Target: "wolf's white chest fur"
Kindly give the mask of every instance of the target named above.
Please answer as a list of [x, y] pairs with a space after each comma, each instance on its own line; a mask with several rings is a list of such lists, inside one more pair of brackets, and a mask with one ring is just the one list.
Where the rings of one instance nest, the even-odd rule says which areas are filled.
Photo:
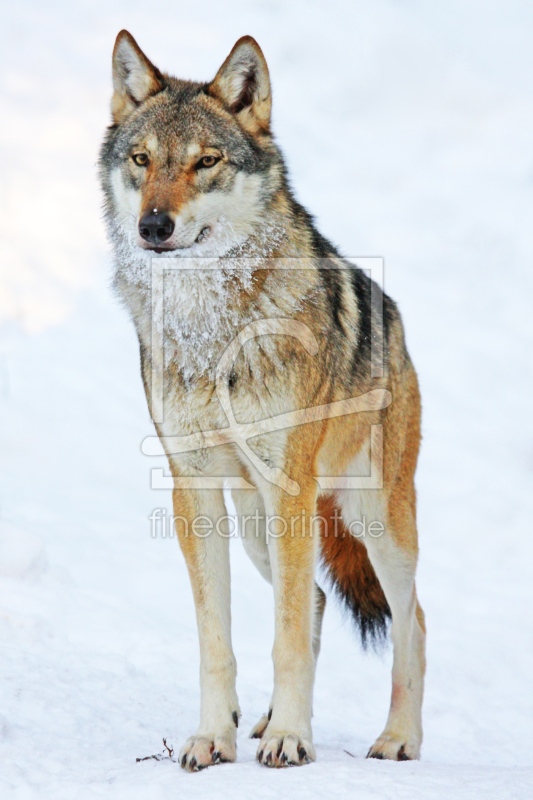
[[[142, 340], [149, 341], [155, 325], [165, 341], [165, 362], [177, 364], [186, 379], [213, 375], [221, 355], [242, 328], [252, 320], [280, 317], [280, 300], [285, 316], [294, 313], [297, 303], [291, 291], [283, 292], [283, 279], [266, 280], [260, 293], [253, 291], [254, 275], [257, 270], [265, 267], [274, 247], [283, 236], [283, 228], [276, 223], [264, 224], [260, 239], [253, 241], [236, 238], [228, 221], [220, 220], [214, 227], [208, 242], [193, 246], [175, 258], [152, 257], [135, 246], [133, 231], [127, 236], [117, 251], [118, 258], [117, 287], [130, 310]], [[236, 254], [231, 257], [216, 257], [230, 252]]]
[[250, 303], [238, 308], [234, 294], [250, 289], [253, 277], [253, 269], [249, 267], [237, 269], [221, 267], [220, 262], [206, 265], [204, 260], [197, 262], [190, 261], [187, 268], [170, 269], [165, 275], [159, 290], [164, 292], [160, 302], [161, 318], [155, 321], [163, 331], [167, 360], [178, 361], [182, 373], [186, 379], [208, 375], [212, 375], [224, 351], [245, 324], [254, 318], [254, 306]]
[[[253, 269], [239, 269], [236, 277], [228, 268], [220, 267], [220, 261], [213, 259], [153, 259], [143, 258], [119, 266], [116, 282], [118, 291], [134, 319], [138, 333], [144, 345], [152, 348], [152, 334], [157, 332], [157, 340], [164, 343], [165, 363], [176, 362], [187, 379], [204, 375], [211, 371], [220, 355], [221, 345], [229, 344], [245, 321], [236, 311], [231, 294], [250, 285]], [[160, 354], [152, 353], [152, 358], [158, 360]]]
[[[278, 270], [264, 281], [261, 291], [254, 291], [255, 272], [264, 265], [264, 256], [233, 259], [198, 258], [154, 259], [153, 263], [121, 270], [119, 290], [126, 302], [135, 321], [141, 340], [151, 346], [153, 331], [157, 332], [159, 341], [164, 343], [164, 363], [177, 365], [185, 380], [192, 380], [202, 377], [214, 378], [217, 366], [226, 349], [245, 326], [252, 321], [294, 316], [306, 291], [295, 292], [294, 275]], [[251, 370], [256, 373], [259, 367], [258, 347], [272, 359], [276, 359], [277, 347], [274, 338], [261, 336], [261, 341], [248, 343], [244, 348]], [[153, 358], [160, 358], [158, 354], [152, 353]]]

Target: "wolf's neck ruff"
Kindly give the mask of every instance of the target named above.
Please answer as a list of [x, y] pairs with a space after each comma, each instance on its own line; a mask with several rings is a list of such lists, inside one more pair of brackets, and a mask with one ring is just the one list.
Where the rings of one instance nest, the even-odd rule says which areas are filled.
[[[203, 377], [212, 380], [222, 353], [243, 327], [251, 321], [272, 317], [291, 316], [298, 310], [304, 298], [286, 289], [291, 278], [280, 270], [272, 271], [269, 265], [287, 248], [287, 230], [282, 220], [268, 219], [258, 223], [256, 231], [242, 241], [236, 239], [221, 220], [219, 236], [213, 236], [212, 241], [189, 249], [157, 256], [139, 251], [127, 236], [119, 234], [118, 239], [115, 288], [135, 320], [151, 320], [162, 334], [165, 347], [165, 363], [174, 363], [186, 380]], [[155, 292], [163, 293], [160, 319], [151, 319]], [[256, 348], [252, 346], [246, 349], [252, 370], [259, 375], [259, 360], [252, 358]], [[271, 357], [276, 359], [275, 350], [263, 341], [263, 349], [272, 350]], [[307, 295], [305, 281], [300, 288]], [[293, 282], [293, 291], [300, 283]], [[219, 248], [223, 255], [214, 254]]]

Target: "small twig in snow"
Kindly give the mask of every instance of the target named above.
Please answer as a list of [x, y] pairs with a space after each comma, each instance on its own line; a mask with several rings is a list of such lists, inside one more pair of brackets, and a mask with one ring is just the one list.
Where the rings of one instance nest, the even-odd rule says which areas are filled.
[[172, 745], [169, 747], [165, 738], [163, 738], [163, 744], [166, 749], [168, 753], [168, 758], [172, 759], [174, 752]]
[[163, 743], [166, 753], [165, 752], [144, 757], [136, 758], [136, 763], [142, 762], [148, 760], [157, 760], [155, 761], [170, 760], [176, 763], [176, 759], [172, 756], [174, 756], [174, 751], [172, 745], [168, 746], [165, 738], [163, 738]]

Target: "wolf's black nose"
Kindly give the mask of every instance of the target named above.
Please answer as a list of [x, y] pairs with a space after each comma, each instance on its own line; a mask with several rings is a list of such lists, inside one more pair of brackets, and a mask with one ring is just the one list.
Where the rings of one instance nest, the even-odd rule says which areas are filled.
[[170, 218], [166, 213], [156, 213], [150, 212], [142, 217], [139, 223], [139, 232], [141, 237], [148, 242], [155, 245], [161, 244], [170, 238], [174, 230], [174, 224]]

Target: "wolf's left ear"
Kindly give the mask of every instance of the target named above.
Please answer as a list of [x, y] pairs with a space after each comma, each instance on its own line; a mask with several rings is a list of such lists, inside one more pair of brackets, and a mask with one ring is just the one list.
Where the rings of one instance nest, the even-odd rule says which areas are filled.
[[265, 58], [257, 42], [250, 36], [245, 36], [237, 41], [232, 50], [209, 87], [210, 93], [219, 98], [239, 120], [244, 127], [252, 132], [262, 129], [266, 130], [269, 126], [271, 110], [271, 94], [269, 74]]
[[165, 85], [163, 77], [159, 71], [144, 54], [128, 31], [122, 30], [117, 37], [113, 52], [113, 82], [114, 92], [112, 100], [112, 112], [114, 123], [119, 124], [138, 106], [150, 97], [163, 89]]

